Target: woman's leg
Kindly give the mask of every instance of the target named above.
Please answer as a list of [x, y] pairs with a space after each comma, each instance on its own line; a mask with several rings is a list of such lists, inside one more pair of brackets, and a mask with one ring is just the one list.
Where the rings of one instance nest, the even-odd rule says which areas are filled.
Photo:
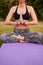
[[43, 40], [43, 33], [37, 32], [29, 32], [24, 36], [26, 41], [28, 42], [37, 43], [42, 43], [39, 41]]
[[10, 36], [16, 34], [13, 32], [12, 33], [8, 33], [2, 34], [0, 36], [0, 41], [1, 39], [3, 43], [13, 43], [20, 42], [19, 39], [13, 38]]

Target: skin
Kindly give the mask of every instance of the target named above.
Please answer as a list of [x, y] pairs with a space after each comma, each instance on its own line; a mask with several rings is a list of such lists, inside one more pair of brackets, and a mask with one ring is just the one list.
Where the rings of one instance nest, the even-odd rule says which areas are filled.
[[[13, 6], [10, 10], [6, 18], [5, 23], [7, 25], [13, 25], [15, 28], [20, 29], [28, 29], [30, 25], [37, 25], [38, 24], [36, 15], [33, 7], [32, 6], [28, 6], [27, 4], [28, 12], [31, 16], [32, 17], [32, 21], [27, 20], [23, 20], [22, 15], [23, 14], [25, 14], [26, 10], [26, 6], [25, 8], [26, 4], [25, 1], [27, 0], [18, 0], [19, 2], [17, 13], [21, 15], [20, 16], [19, 20], [15, 20], [15, 22], [11, 21], [12, 16], [15, 11], [17, 6]], [[24, 37], [23, 37], [20, 35], [17, 36], [15, 35], [10, 36], [13, 37], [14, 39], [14, 37], [21, 40], [20, 41], [20, 42], [24, 42]], [[23, 24], [16, 25], [16, 22], [25, 22], [26, 25], [21, 25]]]

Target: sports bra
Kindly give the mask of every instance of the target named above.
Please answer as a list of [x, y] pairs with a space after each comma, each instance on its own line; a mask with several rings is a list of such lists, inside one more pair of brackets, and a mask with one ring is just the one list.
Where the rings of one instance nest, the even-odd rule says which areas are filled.
[[[26, 8], [26, 13], [24, 14], [22, 14], [22, 18], [25, 20], [29, 20], [30, 16], [29, 11], [28, 13], [27, 5]], [[20, 14], [17, 13], [18, 5], [15, 12], [13, 15], [15, 20], [18, 20], [20, 18]]]

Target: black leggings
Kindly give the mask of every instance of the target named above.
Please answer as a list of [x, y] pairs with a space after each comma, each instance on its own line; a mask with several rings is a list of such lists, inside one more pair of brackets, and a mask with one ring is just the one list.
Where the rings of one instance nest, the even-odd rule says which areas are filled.
[[5, 43], [17, 43], [15, 42], [19, 43], [21, 41], [19, 39], [13, 38], [12, 39], [11, 35], [19, 35], [24, 36], [24, 40], [27, 42], [36, 43], [40, 43], [41, 40], [43, 40], [43, 33], [37, 32], [30, 32], [29, 29], [17, 29], [15, 28], [13, 32], [9, 33], [1, 34], [0, 36], [0, 40], [1, 40]]

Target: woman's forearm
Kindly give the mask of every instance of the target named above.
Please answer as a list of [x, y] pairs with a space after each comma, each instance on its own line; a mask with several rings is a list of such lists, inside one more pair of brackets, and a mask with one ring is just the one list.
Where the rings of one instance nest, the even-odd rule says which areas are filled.
[[15, 25], [17, 23], [15, 22], [9, 21], [5, 21], [5, 24], [8, 25]]
[[39, 22], [31, 21], [27, 23], [29, 24], [27, 25], [37, 25], [38, 23]]
[[16, 22], [10, 22], [10, 25], [16, 25]]

